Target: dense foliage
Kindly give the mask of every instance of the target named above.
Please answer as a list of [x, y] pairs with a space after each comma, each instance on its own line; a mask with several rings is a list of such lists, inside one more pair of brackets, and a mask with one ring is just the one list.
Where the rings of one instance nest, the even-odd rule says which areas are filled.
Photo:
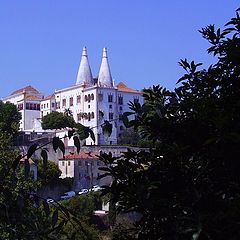
[[47, 184], [53, 184], [58, 182], [59, 180], [60, 175], [61, 177], [61, 172], [56, 163], [52, 161], [51, 160], [47, 161], [47, 165], [45, 170], [44, 167], [43, 160], [39, 159], [34, 159], [34, 161], [37, 165], [38, 172], [37, 176], [39, 181], [40, 180], [42, 184], [46, 185]]
[[15, 134], [18, 130], [19, 126], [19, 122], [21, 119], [21, 114], [17, 109], [15, 105], [9, 102], [3, 103], [5, 102], [0, 101], [0, 131], [6, 133], [11, 134]]
[[[204, 38], [208, 40], [211, 45], [207, 51], [217, 57], [217, 62], [207, 69], [197, 70], [201, 64], [197, 64], [193, 61], [181, 60], [180, 64], [187, 73], [177, 82], [181, 85], [173, 91], [169, 91], [159, 86], [154, 86], [150, 89], [144, 91], [145, 102], [142, 106], [136, 102], [131, 104], [132, 113], [125, 113], [124, 117], [126, 126], [132, 126], [139, 131], [142, 137], [155, 142], [155, 147], [147, 151], [129, 151], [118, 158], [114, 158], [110, 155], [103, 154], [101, 159], [111, 166], [103, 169], [115, 179], [111, 186], [105, 190], [112, 194], [112, 201], [116, 206], [118, 212], [137, 212], [141, 214], [141, 218], [136, 224], [135, 228], [128, 231], [122, 231], [121, 239], [151, 239], [199, 239], [235, 240], [240, 238], [240, 230], [239, 226], [240, 216], [240, 181], [239, 177], [240, 163], [238, 159], [240, 154], [240, 18], [238, 13], [226, 26], [224, 30], [216, 29], [213, 24], [200, 31]], [[127, 117], [132, 114], [136, 115], [134, 120], [128, 122]]]
[[70, 221], [63, 227], [62, 232], [58, 235], [58, 239], [61, 240], [73, 239], [80, 240], [95, 240], [100, 239], [101, 234], [93, 224], [91, 224], [91, 217], [93, 213], [93, 211], [99, 209], [100, 205], [101, 205], [100, 194], [96, 192], [92, 192], [91, 194], [85, 195], [77, 196], [71, 199], [64, 201], [61, 202], [61, 204], [69, 213], [73, 214], [75, 219], [76, 218], [79, 222], [79, 224], [77, 225]]
[[44, 116], [42, 119], [42, 128], [45, 129], [63, 129], [67, 127], [74, 127], [75, 123], [75, 122], [72, 116], [68, 114], [63, 113], [55, 111], [49, 114]]

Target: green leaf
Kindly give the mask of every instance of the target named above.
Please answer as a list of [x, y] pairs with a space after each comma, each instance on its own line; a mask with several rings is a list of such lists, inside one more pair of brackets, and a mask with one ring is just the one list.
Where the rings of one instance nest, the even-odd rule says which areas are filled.
[[43, 161], [47, 161], [48, 159], [48, 155], [46, 150], [44, 149], [43, 148], [41, 152], [41, 156], [43, 160]]
[[80, 151], [80, 141], [78, 137], [79, 136], [74, 136], [73, 139], [74, 141], [74, 145], [77, 149], [77, 153], [81, 152]]
[[25, 178], [27, 179], [29, 177], [30, 169], [29, 159], [25, 159], [24, 162], [24, 170]]
[[135, 114], [132, 112], [124, 112], [122, 116], [122, 120], [126, 128], [127, 128], [131, 127], [129, 125], [129, 121], [128, 116]]
[[56, 153], [57, 148], [58, 150], [58, 145], [59, 137], [54, 137], [52, 141], [53, 148]]
[[70, 139], [73, 135], [75, 131], [73, 130], [69, 130], [68, 133], [68, 138]]
[[38, 146], [37, 144], [34, 144], [30, 146], [27, 153], [27, 158], [29, 159], [36, 150]]
[[89, 128], [89, 130], [90, 136], [94, 143], [95, 143], [95, 136], [92, 130], [92, 129]]
[[79, 128], [79, 132], [78, 130], [80, 140], [83, 140], [89, 137], [89, 127], [87, 127], [83, 126], [80, 130]]
[[22, 158], [22, 155], [20, 155], [13, 161], [12, 166], [13, 170], [15, 171], [17, 168], [19, 163]]
[[50, 215], [50, 211], [48, 203], [47, 203], [45, 199], [42, 203], [43, 203], [43, 207], [44, 211], [48, 217], [49, 213]]
[[63, 142], [61, 142], [63, 141], [59, 139], [58, 142], [58, 146], [60, 150], [61, 150], [63, 154], [63, 158], [64, 158], [65, 152], [65, 146]]
[[41, 156], [43, 160], [43, 171], [46, 172], [47, 168], [47, 164], [48, 156], [47, 151], [44, 149], [42, 149], [41, 154]]
[[58, 220], [58, 209], [57, 209], [53, 212], [52, 219], [52, 226], [54, 227], [56, 224]]
[[112, 124], [110, 124], [110, 122], [106, 120], [105, 119], [103, 126], [102, 125], [103, 134], [108, 137], [110, 137], [112, 133]]

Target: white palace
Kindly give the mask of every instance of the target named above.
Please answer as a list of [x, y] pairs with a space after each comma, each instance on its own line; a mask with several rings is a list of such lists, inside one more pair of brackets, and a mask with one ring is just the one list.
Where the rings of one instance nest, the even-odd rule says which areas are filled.
[[[124, 125], [121, 119], [121, 115], [125, 112], [130, 110], [128, 105], [129, 101], [143, 103], [143, 98], [140, 91], [129, 88], [123, 83], [121, 82], [116, 85], [114, 85], [108, 61], [107, 51], [105, 47], [103, 50], [102, 60], [99, 72], [98, 77], [94, 78], [92, 74], [88, 59], [86, 46], [84, 47], [82, 53], [81, 60], [75, 84], [72, 86], [57, 90], [51, 95], [45, 98], [34, 88], [30, 86], [14, 91], [11, 95], [3, 99], [4, 102], [8, 101], [14, 103], [22, 114], [22, 119], [20, 123], [20, 131], [27, 132], [44, 132], [41, 128], [41, 118], [54, 111], [64, 112], [69, 109], [72, 113], [75, 121], [80, 123], [93, 129], [96, 140], [95, 144], [89, 137], [86, 141], [87, 145], [101, 145], [105, 144], [108, 145], [117, 144], [117, 139], [124, 128]], [[105, 120], [111, 121], [113, 127], [111, 136], [107, 137], [103, 135], [102, 128], [101, 126]], [[67, 133], [64, 131], [58, 131], [57, 135], [62, 136]], [[70, 141], [65, 141], [65, 145], [70, 146], [74, 144]]]

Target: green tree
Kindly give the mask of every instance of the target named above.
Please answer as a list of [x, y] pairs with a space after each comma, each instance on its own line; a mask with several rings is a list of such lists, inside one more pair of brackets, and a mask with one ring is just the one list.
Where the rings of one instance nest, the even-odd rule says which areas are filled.
[[75, 126], [75, 122], [72, 116], [68, 114], [63, 113], [55, 111], [47, 115], [45, 115], [42, 119], [42, 128], [45, 129], [59, 129], [68, 128], [66, 127], [72, 128]]
[[18, 130], [19, 126], [19, 122], [21, 119], [21, 115], [19, 111], [17, 109], [15, 105], [9, 102], [3, 103], [5, 102], [0, 101], [0, 131], [3, 132], [11, 134], [16, 134]]
[[56, 163], [52, 161], [51, 160], [47, 161], [47, 165], [45, 170], [44, 167], [43, 160], [39, 159], [34, 159], [34, 161], [37, 165], [38, 171], [38, 178], [44, 185], [47, 184], [53, 184], [58, 182], [60, 175], [61, 177], [61, 172]]
[[101, 235], [99, 231], [96, 227], [91, 224], [91, 217], [93, 213], [93, 211], [99, 209], [99, 205], [101, 204], [100, 195], [99, 193], [94, 193], [94, 192], [87, 195], [77, 196], [68, 200], [63, 201], [61, 204], [76, 218], [81, 222], [80, 227], [75, 224], [74, 224], [70, 221], [64, 226], [63, 231], [59, 236], [59, 239], [62, 240], [69, 239], [73, 239], [73, 235], [76, 240], [92, 240], [101, 239], [100, 237]]
[[200, 31], [204, 38], [208, 40], [211, 45], [207, 51], [217, 57], [217, 62], [207, 69], [197, 70], [201, 64], [197, 64], [193, 61], [181, 60], [180, 64], [187, 73], [179, 80], [180, 86], [173, 91], [169, 91], [159, 86], [144, 90], [145, 104], [132, 103], [131, 108], [136, 116], [134, 120], [128, 122], [126, 118], [130, 113], [125, 114], [126, 126], [132, 126], [140, 132], [141, 136], [155, 142], [155, 148], [144, 151], [129, 151], [118, 158], [114, 158], [110, 155], [102, 154], [102, 160], [109, 164], [109, 168], [104, 168], [105, 172], [113, 177], [113, 184], [104, 191], [112, 194], [112, 201], [116, 206], [118, 212], [128, 212], [135, 211], [142, 215], [132, 232], [136, 239], [215, 239], [220, 240], [229, 239], [234, 240], [240, 238], [240, 232], [238, 224], [240, 220], [239, 208], [240, 204], [240, 182], [239, 178], [240, 164], [238, 160], [240, 153], [240, 34], [240, 18], [238, 13], [230, 20], [222, 31], [211, 24]]
[[124, 129], [121, 133], [121, 134], [118, 138], [118, 144], [123, 145], [130, 145], [134, 146], [138, 145], [139, 140], [140, 136], [137, 131], [136, 131], [132, 128], [128, 128], [130, 129]]

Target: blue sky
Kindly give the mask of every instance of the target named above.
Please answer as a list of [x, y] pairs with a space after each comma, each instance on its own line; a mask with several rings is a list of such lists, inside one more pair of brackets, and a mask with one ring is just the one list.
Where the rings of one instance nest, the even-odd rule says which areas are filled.
[[166, 1], [156, 0], [51, 0], [2, 0], [0, 4], [0, 97], [6, 96], [16, 89], [31, 85], [46, 95], [51, 93], [55, 90], [74, 85], [80, 60], [82, 48], [87, 47], [91, 67], [94, 77], [98, 74], [101, 61], [102, 48], [107, 47], [111, 71], [116, 83], [123, 81], [130, 87], [137, 89], [159, 84], [170, 89], [174, 88], [177, 80], [184, 72], [178, 65], [179, 58], [186, 58], [205, 63], [205, 67], [215, 60], [205, 52], [209, 44], [203, 39], [198, 31], [200, 28], [213, 23], [220, 28], [235, 14], [235, 10], [239, 7], [239, 0], [203, 0], [199, 1], [189, 0], [170, 0]]

